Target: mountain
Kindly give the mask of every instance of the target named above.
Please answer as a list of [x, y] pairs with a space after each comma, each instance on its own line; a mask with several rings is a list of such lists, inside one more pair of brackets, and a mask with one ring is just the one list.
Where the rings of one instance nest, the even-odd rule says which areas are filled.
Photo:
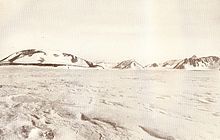
[[182, 60], [168, 60], [168, 61], [161, 63], [155, 63], [145, 66], [145, 69], [155, 69], [155, 68], [159, 69], [163, 68], [161, 69], [172, 69]]
[[220, 58], [216, 56], [200, 57], [199, 59], [196, 55], [192, 56], [193, 57], [177, 60], [170, 60], [159, 64], [155, 63], [145, 66], [146, 69], [153, 69], [157, 68], [158, 69], [162, 68], [173, 69], [178, 69], [195, 70], [201, 70], [218, 69], [220, 66]]
[[139, 70], [143, 69], [143, 66], [134, 60], [132, 59], [130, 60], [128, 60], [120, 62], [119, 64], [112, 68], [119, 69], [130, 69]]
[[211, 56], [198, 58], [198, 57], [194, 55], [190, 58], [186, 58], [178, 63], [174, 68], [175, 69], [202, 69], [200, 70], [205, 69], [216, 69], [220, 67], [220, 58], [216, 56]]
[[159, 67], [159, 64], [155, 63], [151, 64], [148, 65], [144, 67], [146, 68], [154, 68]]
[[58, 51], [48, 51], [32, 49], [27, 49], [29, 50], [23, 50], [12, 54], [5, 58], [1, 60], [0, 61], [0, 66], [3, 65], [23, 65], [42, 66], [50, 66], [54, 67], [63, 66], [73, 67], [92, 68], [102, 68], [101, 66], [94, 64], [94, 63], [78, 57], [68, 53], [62, 53]]

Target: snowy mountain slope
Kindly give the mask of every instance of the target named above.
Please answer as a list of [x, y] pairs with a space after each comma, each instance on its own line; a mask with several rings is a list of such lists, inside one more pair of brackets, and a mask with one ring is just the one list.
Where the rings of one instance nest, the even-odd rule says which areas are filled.
[[161, 64], [163, 66], [161, 67], [169, 68], [173, 68], [182, 60], [169, 60]]
[[159, 64], [155, 63], [151, 64], [150, 64], [144, 67], [145, 68], [154, 68], [159, 67]]
[[186, 58], [177, 64], [174, 68], [175, 69], [187, 69], [191, 70], [196, 69], [202, 70], [209, 69], [216, 69], [220, 67], [220, 58], [216, 56], [212, 56], [204, 57], [199, 58], [194, 55], [195, 56], [189, 57], [191, 58]]
[[91, 68], [98, 67], [102, 67], [91, 62], [73, 55], [68, 53], [62, 53], [58, 51], [46, 51], [33, 49], [29, 49], [27, 50], [23, 50], [12, 54], [5, 58], [1, 60], [0, 61], [0, 65], [26, 65], [45, 66], [55, 66], [53, 67], [62, 66], [67, 66], [86, 67]]
[[123, 61], [114, 67], [112, 68], [121, 69], [133, 69], [136, 70], [134, 69], [138, 70], [143, 69], [143, 66], [134, 60], [133, 59], [129, 60]]
[[98, 62], [94, 62], [98, 65], [101, 66], [105, 69], [111, 69], [115, 66], [116, 66], [117, 63], [110, 62], [100, 61]]
[[161, 63], [155, 63], [145, 66], [145, 69], [151, 69], [158, 68], [158, 69], [162, 68], [166, 68], [171, 69], [175, 67], [181, 60], [168, 60], [168, 61]]

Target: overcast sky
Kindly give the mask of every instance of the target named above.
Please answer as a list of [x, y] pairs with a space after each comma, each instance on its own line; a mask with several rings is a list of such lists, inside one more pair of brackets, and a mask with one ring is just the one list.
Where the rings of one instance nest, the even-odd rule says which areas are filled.
[[40, 49], [59, 50], [77, 55], [90, 60], [120, 61], [126, 59], [135, 59], [144, 64], [161, 61], [168, 59], [189, 57], [195, 54], [199, 56], [214, 55], [220, 56], [220, 0], [0, 0], [0, 59], [11, 53], [24, 49], [35, 48]]

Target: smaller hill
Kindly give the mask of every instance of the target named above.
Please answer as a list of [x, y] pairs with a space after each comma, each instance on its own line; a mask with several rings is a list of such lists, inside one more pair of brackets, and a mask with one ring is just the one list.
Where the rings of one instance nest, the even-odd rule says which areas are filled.
[[114, 67], [112, 68], [119, 69], [129, 69], [138, 70], [143, 69], [143, 66], [139, 63], [132, 59], [130, 60], [126, 60], [121, 62], [117, 65]]

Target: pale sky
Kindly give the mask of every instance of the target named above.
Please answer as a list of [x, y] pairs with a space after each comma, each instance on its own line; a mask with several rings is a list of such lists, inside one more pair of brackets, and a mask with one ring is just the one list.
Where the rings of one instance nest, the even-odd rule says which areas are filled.
[[68, 52], [89, 60], [103, 60], [116, 62], [127, 59], [135, 59], [144, 65], [155, 62], [160, 62], [169, 59], [182, 58], [189, 57], [195, 54], [199, 56], [215, 55], [220, 56], [220, 0], [0, 0], [0, 59], [12, 53], [20, 50], [33, 48], [40, 49], [59, 50], [63, 52]]

